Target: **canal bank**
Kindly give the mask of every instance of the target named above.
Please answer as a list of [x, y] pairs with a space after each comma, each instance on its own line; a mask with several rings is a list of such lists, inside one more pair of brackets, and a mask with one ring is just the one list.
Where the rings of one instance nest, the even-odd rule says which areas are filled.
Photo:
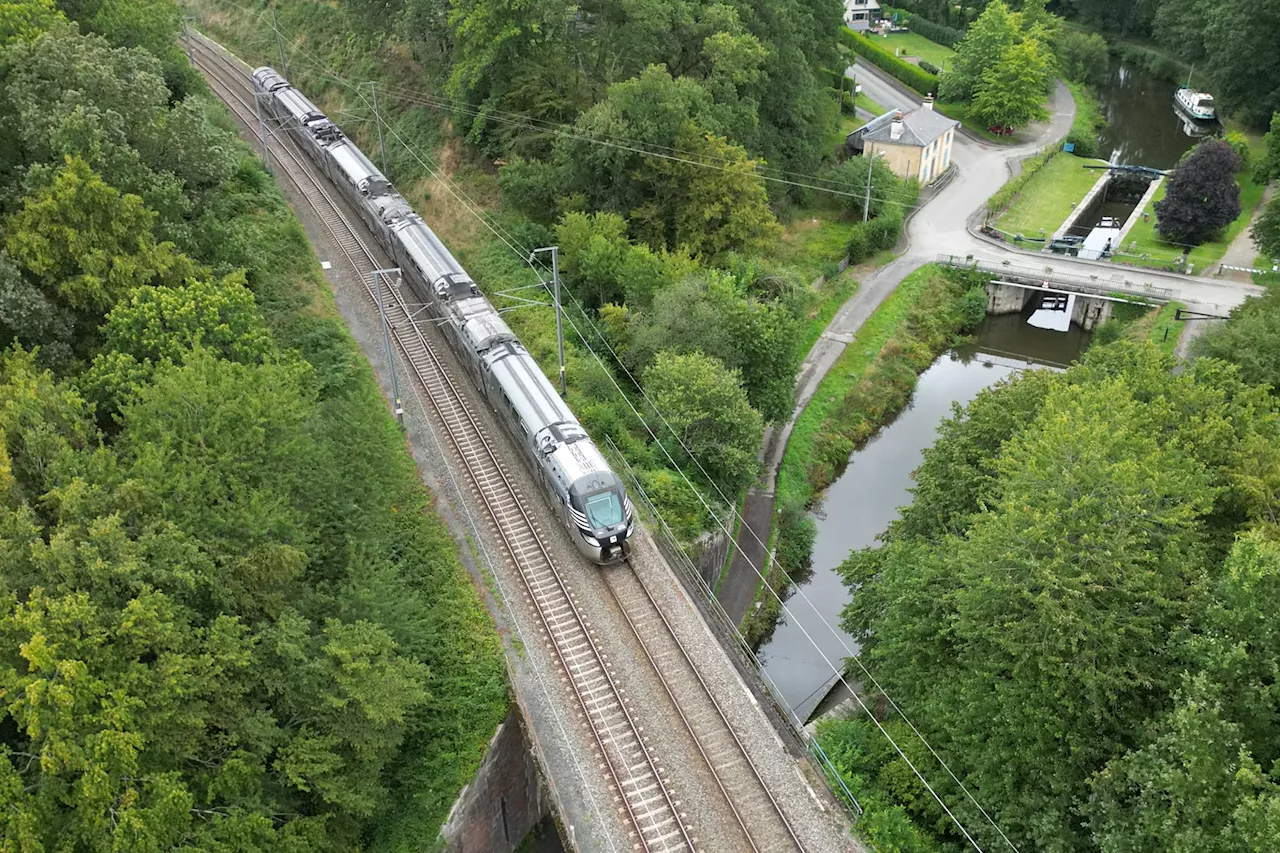
[[898, 508], [910, 502], [911, 475], [920, 463], [924, 450], [933, 444], [942, 421], [984, 389], [1018, 371], [1033, 366], [1066, 367], [1089, 345], [1090, 334], [1074, 324], [1066, 333], [1037, 328], [1033, 323], [1044, 321], [1028, 312], [987, 317], [973, 333], [972, 339], [944, 351], [923, 371], [906, 407], [886, 422], [863, 446], [849, 454], [846, 465], [813, 508], [814, 532], [811, 568], [787, 600], [785, 613], [758, 653], [767, 673], [798, 718], [805, 719], [838, 680], [836, 670], [858, 647], [840, 627], [840, 613], [850, 596], [837, 569], [853, 550], [877, 546], [877, 538], [898, 515]]

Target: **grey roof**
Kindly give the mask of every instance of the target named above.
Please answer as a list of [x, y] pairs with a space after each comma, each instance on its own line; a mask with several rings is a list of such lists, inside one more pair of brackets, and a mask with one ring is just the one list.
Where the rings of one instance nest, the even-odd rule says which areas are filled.
[[892, 120], [886, 120], [891, 112], [872, 121], [878, 126], [864, 134], [863, 139], [873, 141], [905, 145], [912, 145], [923, 148], [942, 136], [950, 129], [957, 126], [958, 122], [933, 110], [922, 107], [904, 115], [903, 120], [904, 127], [901, 137], [896, 140], [890, 138]]

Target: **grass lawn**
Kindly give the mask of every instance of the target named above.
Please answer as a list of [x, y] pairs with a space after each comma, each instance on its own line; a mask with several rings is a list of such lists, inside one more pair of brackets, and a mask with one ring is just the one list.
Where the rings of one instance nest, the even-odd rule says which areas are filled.
[[[1074, 205], [1079, 203], [1104, 173], [1099, 170], [1088, 169], [1084, 166], [1102, 164], [1101, 160], [1088, 160], [1059, 153], [1033, 175], [1016, 199], [996, 221], [996, 227], [1011, 234], [1022, 234], [1028, 237], [1039, 237], [1042, 229], [1046, 238], [1051, 237], [1071, 213]], [[1040, 243], [1028, 244], [1038, 247]]]
[[[1167, 181], [1157, 192], [1144, 211], [1149, 214], [1149, 220], [1137, 222], [1126, 237], [1122, 247], [1124, 254], [1112, 258], [1114, 263], [1155, 268], [1172, 267], [1176, 259], [1181, 257], [1182, 247], [1164, 242], [1156, 231], [1155, 202], [1164, 199]], [[1236, 176], [1241, 186], [1241, 214], [1224, 232], [1219, 239], [1197, 246], [1189, 253], [1188, 263], [1192, 265], [1192, 273], [1207, 273], [1209, 267], [1220, 260], [1231, 242], [1248, 224], [1261, 200], [1265, 188], [1253, 182], [1248, 169]]]
[[902, 56], [914, 56], [945, 70], [950, 69], [956, 52], [948, 47], [935, 43], [917, 33], [891, 33], [887, 38], [875, 37], [875, 43], [891, 52], [900, 48]]
[[807, 284], [828, 271], [845, 255], [852, 221], [841, 220], [841, 212], [832, 199], [818, 198], [815, 204], [794, 210], [783, 224], [783, 234], [769, 253], [772, 259], [800, 273]]

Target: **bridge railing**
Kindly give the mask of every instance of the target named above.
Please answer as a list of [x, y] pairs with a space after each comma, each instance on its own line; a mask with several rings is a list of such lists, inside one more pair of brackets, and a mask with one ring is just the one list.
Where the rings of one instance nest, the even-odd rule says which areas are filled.
[[796, 717], [759, 659], [715, 596], [714, 591], [703, 578], [694, 561], [650, 498], [634, 470], [610, 437], [606, 436], [611, 460], [620, 464], [621, 473], [641, 513], [646, 516], [656, 545], [680, 578], [684, 587], [703, 615], [708, 625], [721, 641], [736, 669], [756, 695], [775, 729], [790, 741], [793, 751], [808, 754], [824, 775], [833, 794], [852, 810], [854, 823], [863, 812], [862, 807], [824, 751]]
[[976, 270], [994, 277], [1009, 279], [1025, 284], [1051, 287], [1080, 294], [1112, 298], [1118, 294], [1145, 301], [1170, 302], [1176, 295], [1173, 290], [1144, 283], [1137, 283], [1121, 277], [1106, 279], [1096, 276], [1084, 276], [1054, 271], [1051, 267], [1031, 267], [984, 261], [968, 256], [958, 256], [947, 254], [938, 254], [937, 263], [951, 268]]

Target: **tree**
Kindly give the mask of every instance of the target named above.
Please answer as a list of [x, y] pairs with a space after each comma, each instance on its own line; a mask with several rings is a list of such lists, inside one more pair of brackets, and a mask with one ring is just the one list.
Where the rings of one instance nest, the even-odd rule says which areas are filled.
[[1273, 197], [1258, 215], [1251, 227], [1251, 235], [1258, 251], [1268, 258], [1280, 258], [1280, 201]]
[[1264, 152], [1254, 165], [1254, 178], [1257, 183], [1264, 184], [1280, 177], [1280, 112], [1276, 112], [1271, 116], [1269, 130], [1264, 136]]
[[755, 252], [764, 249], [781, 231], [770, 209], [764, 183], [757, 171], [760, 162], [749, 159], [742, 148], [698, 128], [687, 121], [676, 134], [675, 145], [693, 161], [652, 158], [644, 160], [637, 178], [653, 187], [651, 198], [630, 211], [632, 227], [653, 249], [682, 250], [713, 265], [731, 252]]
[[1249, 300], [1233, 309], [1227, 323], [1212, 326], [1193, 342], [1192, 352], [1199, 357], [1222, 359], [1239, 365], [1241, 377], [1249, 383], [1269, 385], [1275, 394], [1280, 388], [1280, 294], [1272, 289], [1262, 295]]
[[1049, 70], [1049, 57], [1040, 41], [1032, 38], [1025, 38], [1006, 49], [998, 62], [983, 73], [973, 100], [973, 112], [987, 125], [1022, 126], [1030, 122], [1047, 118], [1047, 112], [1044, 107], [1044, 83]]
[[1239, 158], [1226, 142], [1211, 140], [1200, 144], [1185, 161], [1180, 164], [1168, 179], [1165, 198], [1155, 203], [1158, 232], [1165, 241], [1181, 245], [1194, 246], [1211, 239], [1240, 215], [1240, 188], [1234, 177], [1240, 166]]
[[940, 81], [939, 98], [946, 101], [971, 101], [981, 87], [984, 75], [1001, 61], [1007, 50], [1019, 40], [1019, 24], [1016, 16], [1002, 0], [993, 0], [968, 30], [966, 36], [956, 47], [957, 54], [953, 69], [944, 75]]
[[1065, 31], [1058, 41], [1056, 55], [1059, 72], [1069, 80], [1096, 85], [1102, 84], [1107, 79], [1110, 62], [1107, 41], [1098, 33], [1087, 33], [1072, 29]]
[[720, 361], [700, 353], [685, 354], [659, 353], [655, 361], [644, 373], [644, 387], [674, 433], [674, 437], [663, 426], [660, 440], [676, 460], [687, 462], [691, 453], [715, 484], [728, 495], [736, 494], [752, 482], [757, 472], [756, 458], [763, 431], [761, 416], [749, 404], [737, 372], [726, 369]]
[[46, 31], [57, 22], [66, 20], [52, 0], [4, 0], [0, 5], [0, 48], [12, 41], [31, 39]]
[[6, 244], [13, 259], [63, 305], [76, 310], [106, 311], [132, 289], [157, 279], [180, 279], [195, 270], [190, 261], [174, 251], [171, 244], [155, 244], [151, 231], [157, 215], [145, 207], [139, 197], [122, 193], [107, 184], [80, 158], [68, 158], [47, 186], [23, 200], [23, 208], [10, 221]]
[[825, 170], [822, 175], [823, 181], [836, 186], [844, 195], [839, 196], [839, 204], [846, 213], [862, 219], [863, 205], [867, 192], [867, 168], [871, 167], [871, 181], [869, 215], [876, 218], [888, 207], [893, 206], [896, 213], [902, 213], [902, 208], [895, 203], [902, 194], [901, 189], [902, 183], [881, 157], [862, 156], [850, 158]]
[[657, 294], [651, 311], [633, 313], [629, 328], [628, 362], [635, 371], [646, 369], [662, 351], [681, 353], [702, 352], [718, 360], [739, 374], [751, 405], [769, 422], [786, 416], [792, 409], [794, 380], [802, 355], [794, 344], [798, 326], [795, 317], [785, 305], [739, 296], [730, 277], [712, 272], [701, 276], [691, 276]]

